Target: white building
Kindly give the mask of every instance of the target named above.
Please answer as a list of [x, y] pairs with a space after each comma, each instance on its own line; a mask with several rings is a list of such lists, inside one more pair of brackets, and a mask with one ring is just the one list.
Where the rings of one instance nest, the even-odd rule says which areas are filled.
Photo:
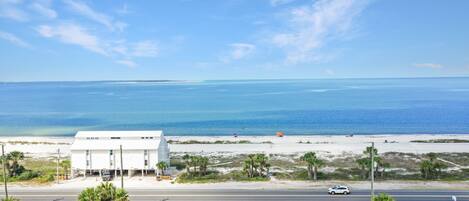
[[77, 175], [100, 174], [102, 170], [108, 170], [113, 174], [117, 175], [121, 169], [121, 163], [120, 146], [122, 146], [122, 151], [123, 173], [130, 176], [135, 173], [147, 174], [150, 172], [155, 172], [156, 164], [161, 161], [165, 161], [169, 164], [169, 148], [162, 131], [79, 131], [75, 136], [75, 140], [71, 147], [71, 166], [72, 176]]

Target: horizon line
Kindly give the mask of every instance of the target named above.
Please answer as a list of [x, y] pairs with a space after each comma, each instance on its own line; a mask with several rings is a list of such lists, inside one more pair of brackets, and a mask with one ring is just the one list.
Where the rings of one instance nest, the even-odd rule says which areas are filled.
[[161, 83], [168, 82], [192, 82], [215, 81], [258, 81], [281, 80], [344, 80], [367, 79], [427, 79], [450, 78], [469, 78], [469, 76], [410, 76], [408, 77], [353, 77], [321, 78], [263, 78], [241, 79], [203, 79], [199, 80], [195, 79], [191, 80], [192, 79], [113, 79], [91, 80], [41, 80], [19, 81], [0, 81], [0, 83], [39, 83], [44, 82], [42, 83], [65, 82], [163, 82]]

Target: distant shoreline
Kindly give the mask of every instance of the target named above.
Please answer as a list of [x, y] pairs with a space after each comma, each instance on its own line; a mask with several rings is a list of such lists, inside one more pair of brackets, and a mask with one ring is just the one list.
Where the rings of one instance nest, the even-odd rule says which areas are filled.
[[[304, 137], [311, 136], [343, 136], [347, 137], [360, 136], [395, 136], [418, 135], [439, 136], [462, 135], [469, 135], [469, 133], [373, 133], [343, 134], [330, 134], [324, 133], [310, 134], [291, 134], [285, 133], [285, 136], [300, 136]], [[235, 133], [231, 134], [173, 134], [164, 132], [165, 136], [170, 137], [234, 137]], [[28, 134], [8, 135], [4, 135], [0, 133], [0, 138], [7, 137], [36, 137], [55, 138], [74, 137], [75, 133], [70, 134], [54, 135], [46, 135]], [[275, 133], [265, 134], [242, 134], [236, 133], [237, 137], [276, 137]]]
[[39, 80], [17, 81], [0, 81], [0, 83], [48, 83], [48, 82], [52, 83], [57, 82], [57, 83], [64, 82], [62, 83], [69, 82], [189, 82], [212, 81], [279, 81], [286, 80], [284, 81], [293, 80], [355, 80], [386, 79], [464, 79], [469, 78], [469, 76], [439, 76], [433, 77], [424, 76], [420, 77], [350, 77], [328, 78], [289, 78], [277, 79], [273, 78], [269, 79], [270, 78], [264, 79], [217, 79], [195, 80], [190, 80], [168, 79], [162, 79], [134, 80], [130, 79], [128, 80]]

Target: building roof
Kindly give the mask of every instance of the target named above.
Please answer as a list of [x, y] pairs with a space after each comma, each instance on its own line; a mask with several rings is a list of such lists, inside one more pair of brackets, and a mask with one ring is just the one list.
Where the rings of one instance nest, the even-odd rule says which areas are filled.
[[74, 142], [71, 147], [71, 150], [118, 150], [121, 144], [124, 150], [151, 150], [158, 149], [163, 136], [163, 132], [159, 130], [155, 131], [79, 131], [75, 136]]
[[75, 139], [75, 140], [70, 149], [71, 150], [118, 150], [122, 144], [123, 150], [154, 150], [159, 148], [160, 143], [160, 139], [115, 139], [95, 140], [79, 139]]
[[163, 132], [160, 130], [156, 130], [152, 131], [78, 131], [74, 138], [78, 138], [97, 137], [101, 138], [120, 137], [125, 137], [123, 138], [130, 137], [159, 137], [163, 136]]

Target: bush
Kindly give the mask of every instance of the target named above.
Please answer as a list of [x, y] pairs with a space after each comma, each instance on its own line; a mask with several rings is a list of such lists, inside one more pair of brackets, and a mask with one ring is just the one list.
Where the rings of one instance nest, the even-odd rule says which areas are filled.
[[21, 201], [17, 198], [16, 198], [9, 196], [11, 197], [5, 198], [3, 198], [2, 201]]
[[387, 194], [383, 193], [382, 193], [378, 196], [372, 196], [374, 197], [370, 200], [375, 201], [394, 201], [396, 200]]
[[[318, 172], [318, 180], [326, 180], [330, 179], [341, 180], [359, 180], [360, 178], [359, 174], [354, 170], [352, 169], [344, 169], [338, 168], [340, 169], [336, 169], [334, 172], [326, 173], [322, 172]], [[284, 180], [310, 180], [308, 176], [307, 170], [303, 169], [299, 169], [292, 172], [278, 172], [274, 173], [274, 176], [279, 179]]]
[[35, 171], [29, 170], [27, 170], [23, 172], [18, 176], [17, 175], [16, 179], [21, 181], [34, 179], [35, 178], [39, 176], [39, 173]]
[[98, 200], [97, 197], [97, 195], [94, 188], [87, 188], [85, 189], [79, 194], [78, 199], [80, 201], [94, 201]]
[[196, 174], [193, 174], [183, 173], [179, 175], [178, 176], [176, 180], [177, 183], [214, 183], [227, 181], [228, 179], [218, 172], [214, 171], [208, 171], [206, 175], [200, 176]]
[[184, 173], [183, 173], [179, 175], [178, 176], [176, 180], [177, 183], [214, 183], [230, 181], [240, 181], [253, 182], [268, 181], [271, 179], [268, 177], [263, 177], [259, 176], [250, 178], [241, 171], [233, 171], [229, 173], [225, 174], [222, 174], [216, 171], [209, 171], [206, 175], [202, 176]]
[[171, 159], [170, 162], [171, 166], [176, 168], [178, 170], [182, 170], [186, 168], [186, 166], [181, 160]]
[[87, 188], [82, 191], [79, 195], [78, 197], [78, 201], [129, 201], [129, 197], [127, 192], [123, 189], [117, 189], [112, 183], [106, 182], [101, 184], [95, 188]]
[[37, 178], [37, 181], [41, 183], [44, 183], [51, 182], [55, 180], [55, 178], [53, 174], [44, 174], [46, 175], [42, 175]]
[[270, 179], [270, 177], [259, 176], [249, 177], [243, 172], [241, 171], [236, 171], [236, 170], [224, 175], [230, 179], [228, 180], [237, 181], [243, 181], [256, 182], [269, 181]]

